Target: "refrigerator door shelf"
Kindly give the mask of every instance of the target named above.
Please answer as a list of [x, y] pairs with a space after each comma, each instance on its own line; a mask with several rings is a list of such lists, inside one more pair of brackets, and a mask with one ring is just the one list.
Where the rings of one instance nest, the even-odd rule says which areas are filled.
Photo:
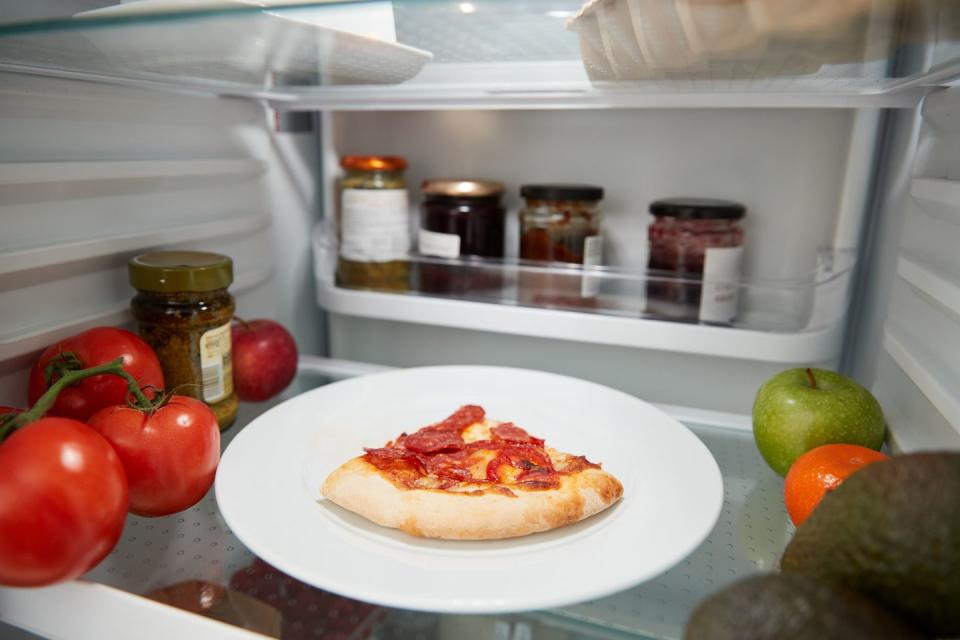
[[[820, 362], [838, 356], [855, 257], [850, 251], [824, 251], [818, 257], [816, 270], [801, 277], [786, 279], [741, 278], [735, 281], [683, 278], [661, 272], [638, 272], [606, 267], [583, 267], [568, 264], [470, 258], [445, 259], [410, 254], [409, 292], [394, 292], [341, 287], [337, 283], [337, 244], [333, 233], [321, 225], [314, 232], [314, 252], [318, 302], [327, 311], [346, 315], [619, 346], [653, 349], [776, 363]], [[712, 322], [704, 315], [709, 295], [726, 299], [734, 316], [730, 323]], [[709, 306], [712, 315], [719, 307]]]

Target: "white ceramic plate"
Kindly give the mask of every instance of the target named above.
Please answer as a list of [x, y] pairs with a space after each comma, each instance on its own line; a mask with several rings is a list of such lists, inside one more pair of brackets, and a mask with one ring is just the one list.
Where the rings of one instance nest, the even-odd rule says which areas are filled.
[[[716, 463], [704, 445], [680, 423], [645, 402], [607, 387], [565, 376], [510, 368], [464, 366], [414, 368], [360, 377], [325, 386], [292, 399], [261, 415], [236, 436], [223, 455], [216, 479], [216, 495], [222, 515], [237, 537], [265, 561], [306, 583], [353, 598], [393, 607], [454, 613], [490, 613], [549, 608], [601, 597], [627, 588], [664, 572], [693, 551], [711, 531], [722, 506], [722, 479]], [[398, 434], [440, 420], [464, 404], [481, 404], [492, 419], [510, 420], [559, 449], [588, 457], [618, 477], [625, 487], [624, 498], [614, 507], [575, 525], [520, 538], [490, 541], [449, 541], [421, 539], [368, 522], [320, 497], [321, 482], [337, 466], [361, 453], [364, 446], [381, 446]]]

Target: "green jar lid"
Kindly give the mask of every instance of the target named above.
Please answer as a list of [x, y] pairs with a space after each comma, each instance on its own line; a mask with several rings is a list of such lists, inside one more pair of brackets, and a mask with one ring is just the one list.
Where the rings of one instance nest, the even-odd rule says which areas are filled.
[[168, 293], [175, 292], [202, 292], [227, 288], [233, 281], [233, 265], [230, 257], [215, 253], [184, 251], [169, 251], [145, 253], [132, 258], [128, 264], [129, 279], [132, 286], [139, 290]]

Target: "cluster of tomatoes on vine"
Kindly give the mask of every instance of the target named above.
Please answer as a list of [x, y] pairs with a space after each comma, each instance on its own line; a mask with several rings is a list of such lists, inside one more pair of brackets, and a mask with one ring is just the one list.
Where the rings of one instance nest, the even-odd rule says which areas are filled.
[[[151, 517], [179, 512], [198, 502], [212, 486], [220, 456], [220, 431], [214, 413], [203, 401], [166, 391], [160, 361], [148, 344], [135, 334], [120, 328], [98, 327], [63, 340], [45, 350], [30, 371], [28, 386], [29, 410], [0, 406], [0, 585], [29, 587], [47, 585], [81, 576], [99, 563], [114, 547], [121, 534], [128, 513]], [[295, 345], [292, 365], [279, 389], [287, 386], [295, 371]]]

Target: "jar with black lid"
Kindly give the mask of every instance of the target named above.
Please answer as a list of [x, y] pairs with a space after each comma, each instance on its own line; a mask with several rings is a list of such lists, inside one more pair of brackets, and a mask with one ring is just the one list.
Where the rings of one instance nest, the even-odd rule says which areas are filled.
[[[421, 223], [418, 235], [418, 247], [420, 254], [428, 258], [503, 258], [506, 211], [501, 202], [504, 185], [498, 181], [466, 179], [426, 179], [422, 185]], [[444, 264], [439, 261], [426, 260], [420, 265], [419, 282], [421, 291], [433, 293], [459, 293], [499, 287], [503, 282], [497, 267], [478, 264]]]
[[646, 313], [657, 317], [715, 324], [730, 324], [735, 320], [737, 312], [740, 268], [744, 237], [741, 221], [746, 213], [746, 207], [738, 202], [704, 198], [670, 198], [652, 202], [648, 209], [655, 219], [648, 229], [649, 249]]
[[[520, 233], [520, 258], [525, 260], [588, 266], [600, 266], [602, 259], [602, 242], [600, 232], [602, 217], [600, 205], [604, 193], [602, 187], [585, 184], [529, 184], [521, 186], [521, 196], [525, 198], [525, 204], [519, 213]], [[538, 305], [560, 307], [595, 307], [599, 282], [598, 278], [583, 275], [581, 270], [571, 267], [568, 273], [558, 265], [546, 270], [523, 270], [520, 279], [520, 301]]]
[[132, 300], [131, 307], [140, 335], [155, 351], [160, 361], [168, 391], [200, 399], [211, 407], [222, 431], [230, 426], [237, 416], [238, 400], [233, 388], [231, 348], [231, 324], [236, 304], [228, 289], [233, 280], [233, 264], [229, 257], [213, 253], [185, 251], [143, 253], [131, 259], [128, 265], [130, 283], [138, 292]]
[[530, 184], [521, 186], [521, 196], [527, 201], [520, 214], [521, 259], [566, 262], [588, 265], [600, 265], [601, 252], [600, 227], [601, 219], [600, 202], [603, 197], [603, 189], [597, 186], [578, 184]]

